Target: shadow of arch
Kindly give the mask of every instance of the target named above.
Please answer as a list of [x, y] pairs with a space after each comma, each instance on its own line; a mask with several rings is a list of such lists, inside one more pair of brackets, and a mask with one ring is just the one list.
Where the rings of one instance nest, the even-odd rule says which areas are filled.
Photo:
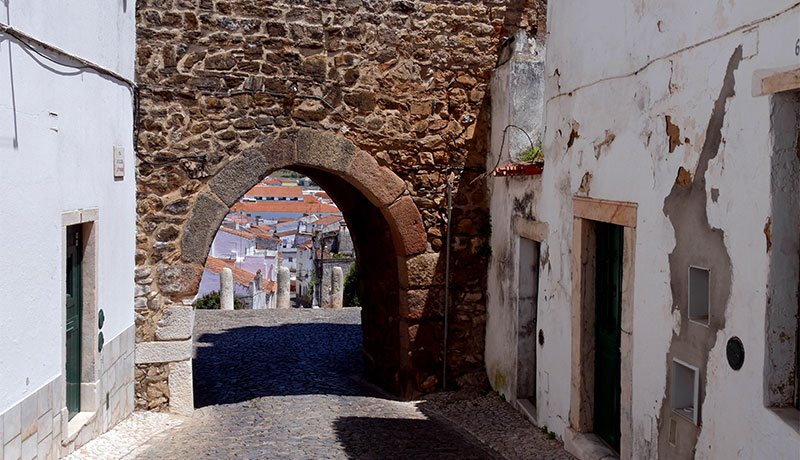
[[[404, 181], [349, 141], [334, 134], [310, 129], [300, 129], [293, 138], [280, 138], [267, 141], [258, 148], [248, 149], [225, 166], [209, 181], [207, 189], [200, 192], [192, 206], [191, 215], [182, 238], [181, 255], [184, 271], [197, 279], [192, 291], [197, 292], [203, 265], [216, 232], [230, 207], [267, 175], [278, 169], [289, 169], [305, 174], [325, 189], [342, 211], [354, 242], [361, 283], [364, 371], [367, 379], [404, 398], [410, 398], [420, 392], [410, 357], [408, 313], [409, 263], [427, 250], [427, 236], [420, 213], [406, 190]], [[431, 346], [430, 356], [422, 361], [434, 363], [438, 360], [438, 350]]]

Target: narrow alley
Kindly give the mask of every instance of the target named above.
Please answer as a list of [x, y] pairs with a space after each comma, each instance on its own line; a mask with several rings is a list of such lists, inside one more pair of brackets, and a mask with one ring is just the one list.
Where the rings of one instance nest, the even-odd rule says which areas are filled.
[[[543, 459], [570, 459], [558, 441], [550, 440], [496, 395], [470, 397], [444, 392], [424, 401], [411, 402], [397, 401], [362, 380], [360, 307], [340, 310], [310, 309], [230, 311], [199, 310], [196, 317], [194, 372], [195, 413], [178, 426], [167, 430], [123, 458], [151, 459], [243, 458], [252, 459], [493, 459], [516, 458]], [[69, 459], [103, 458], [108, 453], [90, 444]], [[486, 415], [477, 430], [468, 424], [476, 418], [472, 411]]]

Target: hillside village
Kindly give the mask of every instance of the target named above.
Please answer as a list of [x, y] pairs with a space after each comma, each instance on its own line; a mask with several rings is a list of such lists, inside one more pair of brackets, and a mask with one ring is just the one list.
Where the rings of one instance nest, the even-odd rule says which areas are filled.
[[355, 259], [353, 244], [344, 217], [328, 194], [306, 177], [293, 178], [267, 177], [244, 194], [225, 217], [212, 243], [197, 294], [199, 299], [220, 291], [220, 274], [225, 267], [232, 271], [235, 298], [247, 309], [275, 308], [279, 267], [288, 267], [290, 275], [290, 296], [293, 307], [320, 308], [331, 308], [330, 290], [331, 268], [338, 265], [347, 274], [354, 265]]

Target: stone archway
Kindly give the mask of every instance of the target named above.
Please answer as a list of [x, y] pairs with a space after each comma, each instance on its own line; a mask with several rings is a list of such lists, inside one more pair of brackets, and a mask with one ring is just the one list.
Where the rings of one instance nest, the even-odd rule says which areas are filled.
[[[184, 220], [173, 218], [173, 228], [183, 229], [176, 255], [168, 265], [158, 265], [155, 272], [159, 294], [152, 298], [164, 313], [141, 322], [137, 354], [141, 392], [158, 402], [158, 391], [168, 391], [169, 410], [188, 413], [192, 406], [191, 339], [192, 317], [191, 302], [202, 278], [203, 266], [215, 234], [231, 206], [248, 190], [276, 169], [292, 169], [307, 175], [323, 187], [337, 203], [348, 221], [360, 265], [370, 267], [362, 271], [362, 292], [366, 306], [363, 314], [365, 373], [369, 379], [400, 396], [409, 397], [421, 391], [417, 374], [433, 375], [438, 370], [433, 366], [411, 365], [411, 340], [416, 341], [415, 360], [435, 364], [442, 347], [435, 342], [421, 343], [415, 332], [426, 327], [421, 311], [409, 312], [409, 289], [428, 288], [438, 259], [435, 254], [426, 254], [427, 236], [421, 217], [402, 180], [348, 140], [320, 130], [302, 129], [291, 136], [267, 140], [258, 147], [246, 150], [227, 164], [209, 181], [194, 190], [195, 200], [181, 199], [166, 206], [186, 207]], [[428, 356], [421, 358], [420, 345]]]
[[[441, 388], [444, 366], [449, 387], [485, 386], [484, 354], [486, 265], [491, 253], [486, 181], [478, 179], [485, 169], [489, 115], [488, 81], [502, 43], [519, 30], [544, 33], [546, 3], [542, 0], [446, 0], [439, 2], [379, 0], [314, 1], [308, 0], [137, 0], [137, 188], [138, 192], [136, 301], [137, 345], [136, 398], [137, 408], [179, 407], [176, 396], [187, 392], [180, 382], [188, 382], [193, 288], [211, 235], [186, 237], [186, 227], [207, 225], [210, 233], [222, 209], [245, 190], [234, 178], [245, 173], [252, 179], [272, 167], [291, 166], [338, 190], [338, 203], [355, 202], [348, 218], [386, 223], [387, 238], [376, 232], [360, 239], [363, 246], [391, 240], [398, 300], [390, 327], [399, 342], [391, 366], [379, 369], [373, 377], [385, 387], [405, 395]], [[443, 367], [445, 252], [449, 221], [452, 238], [447, 360]], [[342, 154], [307, 157], [338, 141]], [[453, 183], [452, 218], [448, 218], [448, 181]], [[384, 365], [388, 358], [376, 355], [366, 357]]]

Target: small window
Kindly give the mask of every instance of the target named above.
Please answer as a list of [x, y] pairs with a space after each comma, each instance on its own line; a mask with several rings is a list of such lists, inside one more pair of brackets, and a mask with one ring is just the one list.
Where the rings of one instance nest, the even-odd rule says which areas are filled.
[[689, 319], [707, 326], [709, 321], [710, 285], [710, 269], [691, 266], [689, 267], [688, 284], [689, 295], [688, 302], [688, 309]]
[[699, 374], [698, 369], [677, 359], [673, 359], [672, 384], [671, 394], [672, 408], [674, 412], [697, 425], [698, 413], [698, 396]]

